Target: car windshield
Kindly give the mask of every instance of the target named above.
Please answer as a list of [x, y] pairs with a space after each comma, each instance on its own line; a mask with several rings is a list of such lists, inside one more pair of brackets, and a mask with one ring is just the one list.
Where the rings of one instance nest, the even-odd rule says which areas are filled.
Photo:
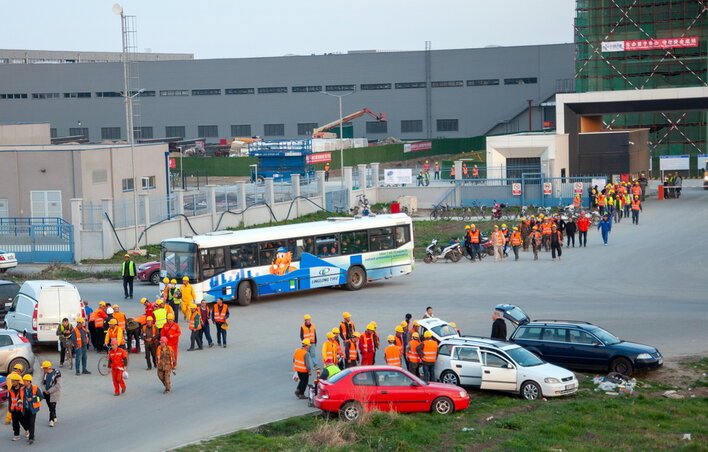
[[545, 363], [543, 361], [535, 355], [527, 350], [521, 347], [517, 347], [503, 350], [520, 366], [525, 367], [537, 366]]
[[448, 324], [442, 324], [431, 328], [432, 332], [436, 334], [439, 337], [444, 338], [450, 336], [454, 336], [458, 335], [457, 331]]
[[622, 341], [612, 334], [600, 328], [596, 328], [588, 331], [601, 340], [604, 345], [613, 345]]
[[196, 270], [196, 254], [197, 248], [195, 244], [180, 242], [163, 242], [162, 247], [162, 267], [165, 272], [165, 276], [169, 278], [180, 279], [185, 276], [189, 277], [192, 280], [196, 280], [197, 275]]
[[327, 381], [331, 383], [335, 383], [342, 378], [348, 375], [352, 372], [352, 371], [351, 367], [350, 369], [346, 369], [338, 373], [333, 376], [328, 378]]

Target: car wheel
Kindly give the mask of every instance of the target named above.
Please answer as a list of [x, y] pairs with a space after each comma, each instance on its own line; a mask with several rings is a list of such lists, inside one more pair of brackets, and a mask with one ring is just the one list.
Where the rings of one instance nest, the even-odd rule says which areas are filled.
[[357, 402], [353, 401], [349, 401], [342, 405], [339, 411], [340, 419], [351, 422], [357, 420], [361, 416], [362, 412], [362, 406]]
[[252, 287], [250, 282], [245, 281], [239, 284], [237, 292], [237, 298], [238, 304], [242, 306], [246, 306], [250, 304], [252, 300], [253, 294]]
[[9, 373], [14, 369], [15, 365], [20, 364], [26, 371], [25, 373], [31, 374], [33, 369], [29, 369], [29, 363], [26, 359], [22, 358], [16, 358], [11, 361], [10, 362], [7, 371]]
[[450, 370], [446, 370], [441, 374], [440, 378], [440, 382], [457, 386], [459, 386], [460, 383], [459, 378], [455, 372]]
[[631, 376], [633, 369], [633, 367], [631, 363], [628, 359], [620, 357], [613, 360], [610, 365], [610, 371], [619, 373], [626, 376]]
[[150, 275], [149, 280], [153, 285], [159, 285], [160, 281], [160, 278], [159, 271], [155, 271]]
[[542, 392], [540, 386], [534, 382], [530, 381], [524, 383], [521, 388], [521, 395], [523, 399], [528, 400], [536, 400], [542, 397]]
[[0, 268], [0, 273], [5, 273], [7, 270], [7, 268]]
[[349, 269], [347, 273], [346, 285], [347, 289], [352, 291], [362, 289], [366, 283], [366, 273], [362, 267], [354, 266]]
[[447, 397], [437, 397], [431, 405], [431, 411], [438, 414], [445, 415], [450, 414], [454, 412], [454, 405], [451, 399]]

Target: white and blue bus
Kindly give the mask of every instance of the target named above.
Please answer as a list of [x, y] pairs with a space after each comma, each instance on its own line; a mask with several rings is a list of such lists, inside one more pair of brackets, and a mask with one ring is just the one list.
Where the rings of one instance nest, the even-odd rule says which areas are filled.
[[411, 219], [405, 213], [355, 218], [350, 217], [332, 218], [322, 221], [235, 231], [224, 231], [164, 240], [161, 253], [161, 276], [180, 281], [186, 275], [194, 287], [197, 300], [213, 301], [219, 297], [245, 306], [261, 295], [278, 294], [331, 286], [343, 286], [350, 290], [359, 290], [369, 281], [409, 274], [413, 267], [413, 235]]

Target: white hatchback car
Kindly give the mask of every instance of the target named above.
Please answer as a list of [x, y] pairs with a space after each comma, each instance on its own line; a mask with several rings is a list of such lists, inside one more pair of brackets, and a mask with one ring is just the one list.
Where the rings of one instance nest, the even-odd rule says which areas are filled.
[[440, 342], [448, 338], [459, 337], [459, 332], [447, 322], [438, 318], [426, 318], [424, 319], [417, 320], [419, 327], [418, 331], [422, 340], [425, 331], [430, 331], [433, 337], [436, 341]]
[[0, 249], [0, 273], [5, 273], [8, 269], [17, 267], [17, 262], [16, 257], [14, 253], [5, 251]]
[[440, 344], [435, 369], [435, 377], [440, 382], [457, 385], [478, 387], [487, 390], [506, 391], [520, 394], [523, 399], [532, 400], [544, 397], [554, 397], [572, 394], [578, 391], [578, 382], [574, 373], [561, 367], [547, 363], [522, 347], [515, 344], [491, 339], [471, 337], [461, 337], [443, 340]]

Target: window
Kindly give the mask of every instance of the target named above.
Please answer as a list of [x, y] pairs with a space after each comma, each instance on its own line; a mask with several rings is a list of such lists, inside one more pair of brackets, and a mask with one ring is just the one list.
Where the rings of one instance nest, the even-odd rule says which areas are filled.
[[542, 327], [525, 327], [521, 329], [521, 333], [515, 337], [519, 339], [534, 340], [541, 340], [541, 335]]
[[278, 248], [285, 245], [285, 243], [282, 239], [277, 241], [272, 241], [259, 243], [258, 246], [259, 261], [260, 265], [269, 265], [273, 263], [276, 257], [276, 253]]
[[196, 244], [180, 242], [163, 242], [161, 262], [164, 262], [164, 266], [160, 269], [165, 271], [167, 277], [174, 278], [179, 280], [186, 275], [192, 280], [196, 280], [197, 276], [195, 268], [195, 263], [197, 255], [197, 249]]
[[382, 134], [387, 133], [387, 121], [366, 121], [366, 133], [377, 134]]
[[231, 246], [230, 251], [231, 269], [254, 267], [258, 265], [257, 258], [257, 244], [243, 244], [239, 245]]
[[192, 90], [192, 95], [194, 96], [215, 95], [221, 95], [221, 89], [194, 89], [196, 90]]
[[264, 136], [283, 136], [285, 135], [284, 130], [284, 124], [264, 124]]
[[314, 254], [314, 239], [310, 237], [305, 237], [307, 238], [296, 239], [295, 242], [296, 247], [293, 256], [293, 260], [300, 260], [303, 253]]
[[543, 333], [543, 340], [546, 341], [562, 342], [566, 342], [566, 328], [544, 328]]
[[298, 135], [311, 135], [313, 129], [317, 128], [318, 124], [316, 123], [298, 123], [297, 125], [298, 131]]
[[68, 93], [63, 93], [63, 97], [66, 98], [91, 98], [91, 93], [89, 92], [70, 92]]
[[124, 192], [129, 191], [133, 191], [134, 189], [134, 179], [130, 178], [125, 178], [127, 179], [122, 179], [122, 189]]
[[376, 380], [378, 386], [395, 387], [407, 387], [411, 385], [414, 381], [409, 377], [399, 371], [393, 370], [381, 370], [376, 372]]
[[186, 135], [186, 127], [184, 126], [167, 126], [165, 129], [165, 136], [168, 138], [172, 138], [177, 137], [184, 138]]
[[250, 123], [245, 125], [231, 125], [231, 136], [236, 137], [248, 137], [252, 136], [251, 133], [251, 127]]
[[352, 84], [343, 84], [339, 85], [326, 85], [325, 87], [325, 91], [331, 92], [332, 91], [353, 91], [356, 89], [356, 85]]
[[50, 128], [50, 137], [52, 138], [56, 138], [57, 136], [57, 128]]
[[134, 127], [134, 139], [152, 139], [153, 137], [153, 128], [151, 127]]
[[443, 132], [458, 131], [459, 126], [458, 125], [458, 119], [440, 119], [436, 121], [437, 123], [437, 132]]
[[484, 360], [484, 365], [489, 367], [502, 368], [508, 368], [508, 362], [497, 355], [486, 352], [482, 353]]
[[409, 242], [410, 242], [410, 230], [409, 226], [396, 226], [396, 246], [399, 247]]
[[102, 127], [101, 130], [101, 140], [121, 140], [121, 127]]
[[19, 291], [19, 285], [12, 283], [5, 284], [0, 284], [0, 300], [3, 302], [12, 300]]
[[82, 136], [88, 140], [89, 138], [89, 129], [87, 128], [70, 128], [69, 131], [69, 136]]
[[217, 137], [219, 136], [218, 131], [218, 126], [216, 125], [199, 125], [198, 128], [198, 136], [201, 137]]
[[478, 349], [473, 347], [457, 347], [454, 354], [453, 358], [463, 361], [472, 362], [479, 362]]
[[281, 93], [287, 93], [289, 88], [285, 87], [260, 87], [262, 88], [258, 88], [258, 94], [262, 94]]
[[337, 235], [329, 235], [325, 236], [319, 236], [315, 238], [315, 251], [317, 256], [320, 257], [335, 256], [339, 255], [339, 247]]
[[25, 93], [17, 93], [13, 94], [0, 94], [0, 99], [27, 99], [28, 95]]
[[202, 278], [207, 279], [224, 272], [225, 270], [224, 248], [218, 247], [219, 248], [201, 249], [200, 252], [200, 265], [202, 272]]
[[93, 170], [92, 173], [92, 183], [95, 184], [102, 184], [107, 182], [107, 170], [103, 169], [105, 170]]
[[353, 232], [344, 232], [340, 234], [341, 250], [342, 255], [347, 255], [368, 252], [368, 236], [367, 231], [355, 231]]
[[320, 85], [315, 85], [311, 86], [294, 86], [290, 89], [292, 93], [315, 92], [321, 92], [322, 90], [322, 86]]
[[394, 241], [393, 232], [393, 228], [389, 227], [384, 228], [378, 228], [369, 230], [369, 250], [374, 251], [387, 250], [395, 248]]
[[438, 355], [449, 356], [451, 355], [451, 352], [452, 346], [448, 344], [439, 346]]
[[399, 83], [395, 83], [395, 88], [398, 89], [411, 89], [422, 88], [426, 88], [427, 84], [426, 82], [401, 82]]
[[143, 190], [148, 189], [152, 189], [156, 188], [156, 176], [149, 176], [145, 177], [141, 177], [141, 187]]
[[358, 373], [352, 377], [352, 384], [359, 386], [375, 386], [374, 377], [374, 371], [368, 371], [366, 372], [362, 372]]
[[31, 211], [31, 217], [62, 217], [62, 198], [60, 190], [47, 190], [45, 191], [37, 190], [30, 191]]
[[446, 87], [462, 87], [464, 84], [462, 80], [454, 80], [452, 81], [435, 81], [431, 82], [431, 87], [435, 88]]
[[96, 92], [95, 94], [97, 98], [110, 98], [108, 97], [117, 98], [122, 98], [123, 96], [121, 92], [109, 91], [107, 92]]
[[401, 120], [401, 133], [414, 133], [418, 132], [418, 133], [423, 131], [423, 120]]
[[159, 94], [161, 95], [159, 96], [188, 96], [189, 94], [189, 90], [160, 90]]
[[238, 95], [251, 94], [255, 94], [255, 89], [253, 88], [232, 88], [230, 89], [225, 89], [225, 94], [228, 95]]
[[130, 91], [131, 96], [144, 97], [155, 97], [156, 91], [143, 90], [141, 91]]
[[589, 345], [595, 343], [599, 343], [599, 341], [589, 334], [584, 331], [572, 329], [568, 330], [569, 342], [573, 343], [582, 344], [587, 344]]
[[467, 86], [488, 86], [499, 85], [499, 79], [479, 79], [475, 80], [467, 80]]
[[35, 99], [53, 99], [60, 98], [60, 93], [32, 93], [32, 98]]
[[376, 83], [374, 84], [361, 84], [360, 87], [361, 90], [389, 90], [393, 87], [391, 83]]
[[1, 334], [3, 335], [0, 335], [0, 347], [10, 346], [13, 345], [13, 341], [10, 335], [5, 334]]
[[507, 85], [515, 85], [532, 84], [536, 84], [537, 82], [537, 78], [533, 77], [534, 78], [512, 78], [504, 79], [504, 84]]

